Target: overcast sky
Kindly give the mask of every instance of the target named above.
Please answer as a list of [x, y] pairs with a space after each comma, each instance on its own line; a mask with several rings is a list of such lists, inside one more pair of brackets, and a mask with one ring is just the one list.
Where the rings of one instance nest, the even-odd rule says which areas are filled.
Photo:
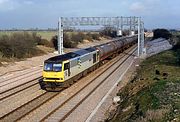
[[67, 17], [86, 16], [106, 16], [110, 17], [110, 16], [114, 17], [119, 16], [141, 16], [145, 23], [145, 28], [180, 28], [180, 0], [0, 0], [0, 29], [21, 28], [53, 28], [57, 26], [57, 22], [59, 17], [63, 16]]

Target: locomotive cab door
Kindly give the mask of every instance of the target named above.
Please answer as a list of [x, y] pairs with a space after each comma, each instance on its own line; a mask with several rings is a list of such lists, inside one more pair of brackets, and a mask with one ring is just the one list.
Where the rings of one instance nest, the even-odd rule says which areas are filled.
[[96, 54], [97, 53], [93, 54], [93, 63], [95, 63], [97, 61]]
[[100, 56], [100, 52], [98, 50], [97, 52], [97, 61], [99, 61]]
[[66, 80], [70, 75], [70, 62], [66, 62], [68, 63], [64, 63], [64, 74]]

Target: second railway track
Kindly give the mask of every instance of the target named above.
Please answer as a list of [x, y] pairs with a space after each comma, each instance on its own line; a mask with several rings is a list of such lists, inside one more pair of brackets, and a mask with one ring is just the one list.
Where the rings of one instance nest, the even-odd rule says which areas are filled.
[[43, 77], [38, 77], [38, 78], [31, 80], [22, 84], [18, 86], [13, 87], [0, 93], [0, 101], [2, 101], [4, 99], [14, 95], [27, 89], [28, 88], [32, 87], [33, 86], [38, 85], [38, 80], [39, 80]]
[[[11, 84], [15, 84], [17, 81], [19, 85], [20, 82], [18, 81], [22, 81], [24, 79], [35, 76], [39, 73], [40, 74], [42, 73], [42, 70], [36, 70], [38, 71], [34, 71], [31, 73], [26, 74], [11, 78], [12, 79], [5, 80], [5, 81], [0, 83], [0, 88], [4, 87], [5, 86], [9, 86]], [[22, 84], [23, 84], [23, 83], [22, 82]], [[40, 76], [40, 75], [39, 75], [39, 76]]]
[[0, 118], [1, 121], [8, 122], [16, 121], [23, 117], [37, 108], [46, 102], [47, 102], [54, 97], [60, 93], [58, 93], [44, 92], [44, 93], [28, 102], [25, 104], [19, 107], [8, 113]]
[[[3, 76], [0, 76], [1, 77], [0, 82], [0, 84], [9, 80], [10, 80], [21, 77], [27, 74], [29, 75], [30, 74], [33, 72], [40, 71], [42, 71], [42, 68], [40, 67], [36, 68], [31, 68], [29, 72], [29, 70], [25, 71], [27, 70], [24, 71], [24, 70], [17, 71], [19, 72], [15, 74], [10, 74], [7, 76], [5, 75], [6, 76], [1, 75]], [[19, 73], [20, 73], [20, 74], [19, 75]], [[17, 76], [17, 74], [18, 74], [18, 75]]]

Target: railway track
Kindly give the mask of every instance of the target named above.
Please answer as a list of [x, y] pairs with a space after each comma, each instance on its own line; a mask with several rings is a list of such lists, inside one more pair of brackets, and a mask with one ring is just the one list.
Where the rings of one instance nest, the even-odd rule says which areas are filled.
[[[128, 56], [119, 64], [118, 65], [118, 66], [109, 73], [108, 74], [107, 76], [102, 79], [101, 80], [93, 89], [89, 90], [87, 90], [87, 86], [88, 88], [93, 82], [94, 81], [98, 79], [101, 75], [101, 74], [97, 77], [96, 77], [90, 82], [77, 92], [68, 99], [61, 104], [55, 109], [40, 121], [60, 121], [60, 122], [65, 120], [76, 108], [86, 100], [89, 96], [93, 94], [95, 90], [103, 84], [107, 79], [109, 77], [126, 61], [131, 55], [130, 55]], [[114, 65], [115, 64], [119, 62], [119, 60], [117, 60], [114, 64], [110, 65], [110, 67], [108, 69]], [[79, 101], [75, 100], [75, 99], [79, 98]], [[69, 105], [65, 105], [69, 103], [72, 103], [68, 106]], [[131, 53], [133, 54], [136, 50], [135, 50]], [[74, 104], [73, 108], [72, 105], [72, 104]], [[102, 72], [105, 73], [105, 72], [106, 71]], [[84, 93], [84, 97], [83, 95]], [[67, 109], [68, 108], [70, 109]], [[65, 114], [62, 114], [63, 113]]]
[[[107, 69], [111, 69], [109, 68], [114, 66], [113, 65], [117, 63], [124, 55], [127, 55], [127, 53], [122, 56], [120, 56], [115, 59], [113, 59], [107, 63], [107, 65], [104, 69], [103, 67], [103, 71], [81, 88], [77, 90], [71, 90], [75, 92], [73, 93], [71, 93], [67, 96], [62, 94], [65, 94], [62, 92], [46, 92], [34, 99], [19, 107], [8, 113], [0, 118], [1, 121], [18, 121], [16, 120], [25, 121], [32, 121], [27, 119], [27, 118], [31, 118], [31, 115], [35, 115], [32, 113], [37, 113], [40, 109], [43, 110], [42, 108], [46, 107], [46, 109], [48, 104], [49, 106], [51, 102], [55, 99], [55, 100], [61, 96], [60, 98], [63, 98], [63, 96], [69, 97], [65, 99], [58, 104], [58, 102], [53, 102], [54, 105], [51, 104], [52, 108], [45, 112], [45, 114], [38, 118], [40, 119], [36, 121], [45, 121], [47, 120], [58, 111], [62, 109], [62, 107], [66, 106], [66, 104], [73, 100], [78, 94], [85, 90], [86, 90], [86, 88], [92, 84], [94, 80], [100, 78], [98, 77], [102, 77], [103, 72], [104, 73], [106, 77], [103, 79], [107, 79], [110, 75], [110, 74], [115, 71], [116, 68], [110, 73], [108, 75], [106, 74], [105, 73]], [[76, 105], [72, 108], [64, 115], [60, 118], [60, 121], [62, 121], [66, 119], [84, 100], [90, 95], [92, 94], [94, 90], [98, 88], [103, 82], [103, 80], [94, 87], [91, 87], [91, 92], [87, 93], [80, 101], [78, 101]], [[124, 60], [120, 65], [124, 62], [125, 62], [126, 57]], [[128, 57], [132, 55], [128, 55], [127, 57]], [[37, 116], [32, 116], [35, 117], [36, 117], [37, 120]]]
[[[5, 76], [2, 75], [2, 76], [0, 76], [2, 78], [0, 79], [0, 84], [9, 80], [12, 80], [12, 79], [18, 78], [18, 77], [24, 76], [24, 75], [29, 74], [29, 73], [36, 72], [36, 71], [40, 71], [41, 70], [42, 71], [42, 68], [39, 68], [39, 67], [38, 68], [33, 68], [27, 71], [21, 70], [18, 72], [17, 74], [10, 74], [6, 76], [6, 75]], [[19, 75], [19, 72], [20, 72], [20, 75]], [[32, 69], [34, 69], [32, 70]], [[17, 75], [18, 74], [18, 75]], [[17, 76], [16, 75], [17, 75]]]
[[16, 86], [7, 90], [0, 93], [0, 101], [1, 101], [16, 94], [20, 92], [22, 92], [27, 89], [36, 85], [40, 85], [38, 84], [38, 80], [39, 80], [43, 77], [39, 77], [33, 80], [31, 80], [22, 84], [18, 86]]
[[43, 70], [38, 70], [36, 71], [32, 71], [34, 72], [30, 71], [32, 72], [26, 74], [22, 74], [18, 76], [10, 78], [6, 80], [0, 82], [0, 87], [3, 87], [8, 85], [19, 81], [25, 78], [34, 76], [35, 74], [43, 72], [41, 71]]
[[16, 79], [5, 82], [2, 83], [0, 87], [0, 100], [2, 100], [18, 93], [21, 92], [26, 89], [33, 86], [38, 85], [39, 80], [42, 78], [41, 73], [42, 75], [42, 71], [38, 70], [37, 71], [24, 76], [19, 76], [21, 77], [16, 76]]
[[44, 92], [44, 93], [34, 99], [33, 99], [25, 104], [17, 108], [5, 115], [0, 118], [1, 121], [8, 122], [17, 121], [23, 117], [37, 108], [43, 104], [47, 102], [54, 97], [60, 93], [56, 92]]

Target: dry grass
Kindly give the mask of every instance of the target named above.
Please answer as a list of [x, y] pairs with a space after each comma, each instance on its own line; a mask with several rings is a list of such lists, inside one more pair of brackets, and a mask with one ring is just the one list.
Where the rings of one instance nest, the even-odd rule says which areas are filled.
[[55, 51], [55, 49], [48, 47], [40, 45], [36, 47], [46, 53], [51, 53]]
[[146, 115], [145, 113], [145, 117], [139, 117], [139, 118], [134, 121], [136, 122], [145, 122], [156, 121], [156, 122], [160, 121], [164, 118], [165, 114], [169, 113], [169, 109], [158, 109], [156, 110], [147, 110]]
[[[55, 31], [35, 31], [36, 32], [38, 33], [36, 34], [42, 37], [42, 39], [47, 39], [49, 42], [52, 38], [52, 37], [56, 35], [58, 33]], [[6, 35], [10, 35], [14, 33], [18, 33], [16, 32], [21, 33], [24, 31], [0, 31], [0, 36], [6, 34]], [[26, 31], [26, 32], [33, 33], [34, 31]]]
[[42, 37], [42, 39], [47, 39], [49, 42], [51, 40], [53, 36], [57, 35], [57, 32], [55, 31], [39, 31], [36, 33]]

